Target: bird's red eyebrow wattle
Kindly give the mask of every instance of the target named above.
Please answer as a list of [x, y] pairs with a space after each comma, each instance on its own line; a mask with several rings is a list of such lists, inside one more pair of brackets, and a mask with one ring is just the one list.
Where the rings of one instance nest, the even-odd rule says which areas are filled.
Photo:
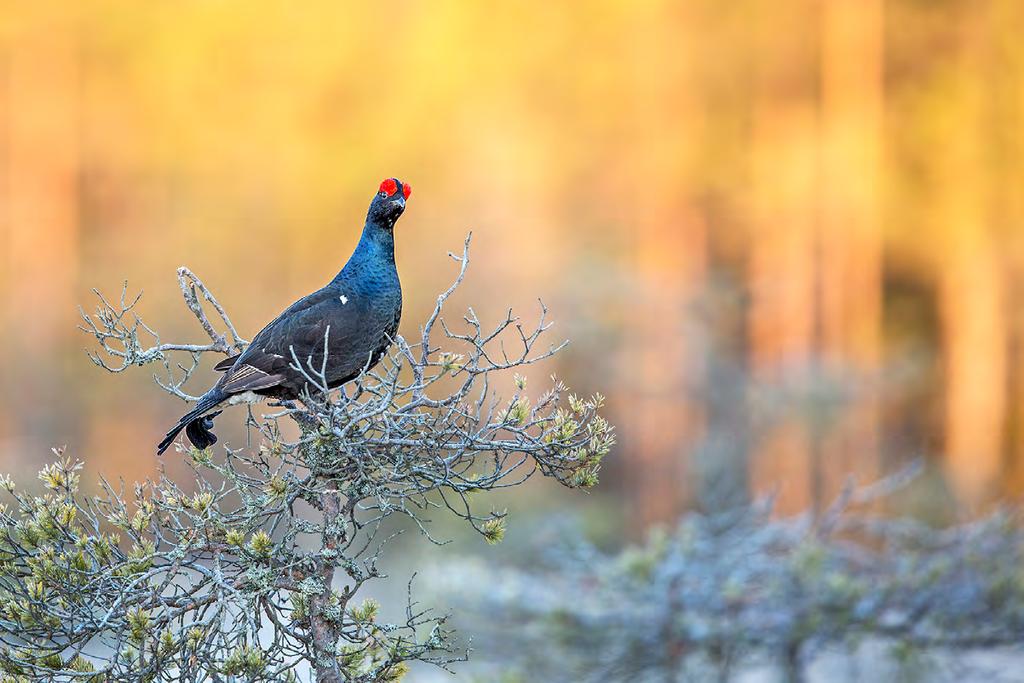
[[411, 194], [411, 186], [407, 183], [403, 183], [403, 196], [407, 201]]
[[389, 178], [383, 181], [380, 186], [379, 191], [383, 192], [389, 197], [395, 194], [398, 188], [397, 183], [394, 179]]

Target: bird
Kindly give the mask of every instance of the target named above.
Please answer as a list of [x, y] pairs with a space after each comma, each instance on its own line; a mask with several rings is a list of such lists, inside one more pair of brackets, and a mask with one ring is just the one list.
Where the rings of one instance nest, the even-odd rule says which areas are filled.
[[261, 330], [241, 353], [222, 360], [213, 369], [225, 373], [167, 433], [157, 448], [157, 455], [163, 454], [183, 429], [194, 447], [202, 451], [218, 441], [212, 430], [214, 419], [221, 413], [220, 406], [254, 402], [262, 399], [295, 400], [322, 390], [323, 385], [334, 389], [354, 379], [380, 361], [397, 333], [402, 311], [402, 292], [395, 260], [394, 227], [404, 212], [412, 187], [394, 177], [382, 181], [370, 204], [360, 239], [344, 267], [327, 285], [295, 302]]

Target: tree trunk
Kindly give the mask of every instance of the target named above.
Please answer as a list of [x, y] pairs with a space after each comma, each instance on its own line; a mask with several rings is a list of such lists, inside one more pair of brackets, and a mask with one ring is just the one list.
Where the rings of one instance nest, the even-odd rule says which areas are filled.
[[[340, 683], [344, 680], [338, 665], [335, 649], [339, 635], [338, 625], [330, 620], [327, 615], [336, 568], [334, 562], [328, 559], [320, 559], [316, 571], [325, 590], [310, 599], [310, 620], [314, 658], [314, 666], [317, 683]], [[336, 489], [327, 488], [321, 497], [324, 523], [322, 545], [322, 550], [336, 551], [343, 539], [343, 532], [335, 526], [335, 522], [340, 516], [340, 496]]]

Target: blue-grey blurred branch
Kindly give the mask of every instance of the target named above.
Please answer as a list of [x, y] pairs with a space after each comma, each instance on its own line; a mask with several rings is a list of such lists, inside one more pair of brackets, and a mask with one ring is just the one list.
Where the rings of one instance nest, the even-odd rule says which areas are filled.
[[[867, 487], [848, 487], [826, 511], [783, 519], [773, 518], [769, 500], [715, 515], [688, 514], [672, 530], [652, 532], [646, 542], [618, 552], [605, 552], [571, 532], [566, 541], [545, 552], [546, 563], [521, 569], [487, 567], [469, 560], [456, 571], [449, 565], [431, 577], [434, 585], [475, 615], [476, 632], [489, 625], [502, 646], [492, 649], [485, 639], [477, 643], [482, 650], [507, 655], [508, 665], [530, 673], [521, 680], [632, 681], [732, 680], [741, 674], [759, 671], [767, 675], [753, 680], [804, 681], [810, 668], [831, 653], [851, 653], [869, 645], [876, 651], [874, 670], [898, 671], [902, 665], [955, 653], [946, 670], [963, 672], [961, 653], [1019, 648], [1024, 641], [1024, 583], [1021, 572], [1024, 538], [1015, 512], [1000, 510], [983, 519], [947, 528], [934, 528], [913, 519], [878, 515], [879, 499], [900, 491], [920, 472], [915, 464]], [[833, 673], [820, 680], [837, 680]]]

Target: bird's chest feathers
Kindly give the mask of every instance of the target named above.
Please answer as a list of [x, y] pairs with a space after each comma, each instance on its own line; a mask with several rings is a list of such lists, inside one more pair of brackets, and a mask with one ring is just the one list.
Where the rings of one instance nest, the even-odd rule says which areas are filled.
[[351, 316], [372, 318], [379, 314], [387, 315], [401, 304], [401, 289], [396, 273], [392, 269], [375, 272], [363, 272], [359, 278], [340, 287], [336, 293], [336, 304], [345, 316]]
[[401, 294], [388, 289], [366, 291], [353, 288], [345, 288], [336, 292], [330, 311], [330, 315], [339, 315], [368, 322], [381, 314], [387, 315], [400, 301]]
[[360, 356], [377, 347], [383, 339], [394, 334], [401, 305], [401, 292], [396, 282], [379, 282], [363, 280], [359, 282], [350, 282], [336, 289], [329, 306], [324, 311], [324, 323], [331, 326], [329, 343], [333, 353], [352, 353]]

